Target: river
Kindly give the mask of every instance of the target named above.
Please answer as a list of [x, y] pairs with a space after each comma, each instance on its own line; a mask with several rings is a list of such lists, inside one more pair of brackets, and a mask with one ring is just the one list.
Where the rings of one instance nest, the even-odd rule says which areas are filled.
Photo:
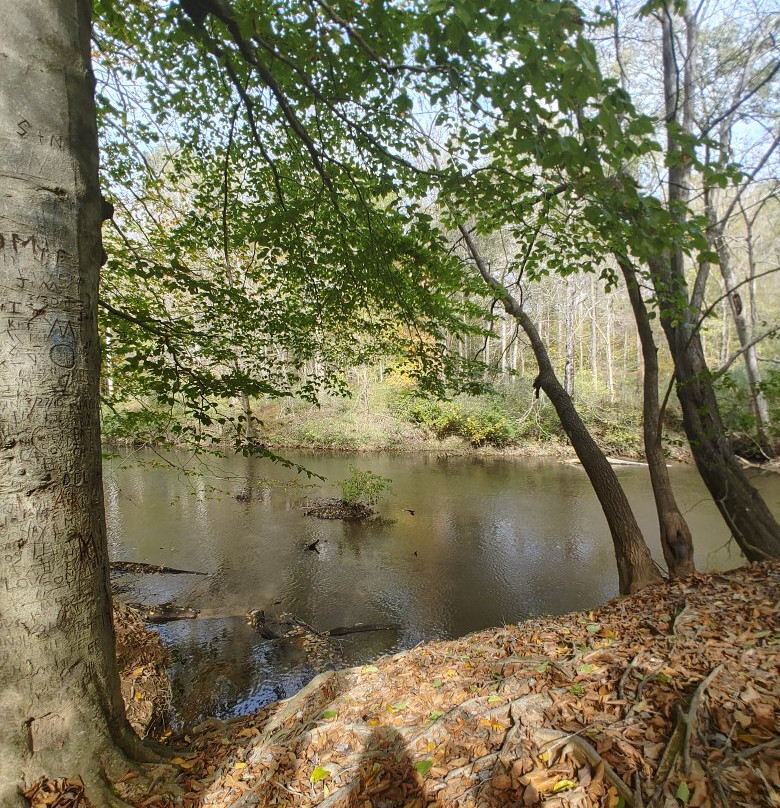
[[[122, 576], [123, 598], [151, 603], [173, 600], [202, 610], [206, 616], [157, 626], [171, 657], [170, 671], [178, 720], [187, 726], [211, 715], [226, 717], [254, 711], [272, 700], [290, 696], [316, 673], [304, 650], [291, 643], [262, 640], [242, 615], [258, 607], [270, 614], [288, 612], [320, 630], [363, 623], [394, 624], [398, 630], [349, 635], [336, 643], [346, 664], [355, 664], [432, 639], [455, 637], [485, 627], [520, 621], [527, 617], [596, 607], [617, 594], [617, 574], [607, 525], [582, 468], [556, 461], [506, 457], [438, 456], [433, 454], [357, 455], [290, 452], [285, 456], [328, 480], [310, 479], [261, 459], [238, 456], [201, 462], [182, 455], [158, 455], [150, 451], [105, 460], [104, 477], [111, 557], [207, 572], [206, 576], [184, 575]], [[724, 569], [738, 565], [742, 559], [693, 467], [677, 466], [669, 469], [678, 500], [694, 534], [698, 569]], [[338, 494], [335, 482], [348, 476], [350, 465], [392, 478], [392, 490], [376, 509], [382, 518], [372, 523], [324, 520], [305, 515], [301, 507], [309, 501]], [[662, 560], [648, 473], [641, 466], [615, 468], [656, 558]], [[780, 478], [761, 474], [754, 480], [775, 513], [780, 513]], [[318, 552], [305, 549], [315, 541]]]

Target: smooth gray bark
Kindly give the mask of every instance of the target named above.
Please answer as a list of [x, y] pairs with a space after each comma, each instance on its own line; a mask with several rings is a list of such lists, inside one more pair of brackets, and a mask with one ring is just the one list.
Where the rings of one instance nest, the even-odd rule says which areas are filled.
[[42, 777], [81, 775], [88, 785], [103, 773], [121, 774], [124, 752], [136, 751], [139, 742], [125, 720], [115, 659], [101, 473], [98, 396], [100, 354], [96, 319], [99, 269], [102, 253], [100, 237], [101, 207], [97, 169], [98, 154], [90, 56], [90, 3], [86, 0], [0, 0], [0, 16], [0, 390], [0, 615], [2, 654], [0, 658], [0, 806], [21, 804], [20, 790]]

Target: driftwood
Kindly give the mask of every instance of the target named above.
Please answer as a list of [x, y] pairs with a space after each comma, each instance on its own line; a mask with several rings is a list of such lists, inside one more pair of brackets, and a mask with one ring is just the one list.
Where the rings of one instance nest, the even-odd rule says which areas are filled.
[[[646, 462], [608, 456], [606, 458], [610, 465], [617, 466], [625, 466], [648, 467]], [[576, 458], [572, 458], [565, 461], [571, 465], [582, 465], [580, 460]]]
[[360, 623], [347, 627], [337, 627], [320, 633], [323, 635], [332, 637], [341, 636], [357, 633], [365, 632], [388, 631], [393, 631], [398, 630], [399, 626], [390, 624], [365, 624]]
[[272, 616], [266, 616], [263, 610], [256, 609], [246, 613], [247, 621], [252, 627], [266, 639], [284, 639], [298, 634], [302, 628], [306, 633], [319, 637], [337, 637], [364, 632], [387, 631], [398, 630], [399, 626], [388, 624], [370, 624], [358, 623], [351, 626], [336, 627], [328, 630], [319, 631], [293, 615], [285, 614], [278, 617]]
[[189, 619], [196, 619], [199, 615], [199, 610], [189, 607], [183, 607], [169, 602], [167, 603], [152, 605], [137, 603], [127, 604], [131, 607], [139, 611], [143, 620], [148, 623], [158, 623]]
[[123, 561], [114, 561], [109, 563], [111, 572], [145, 574], [182, 574], [207, 575], [208, 573], [199, 571], [187, 570], [174, 568], [161, 565], [155, 565], [141, 562]]

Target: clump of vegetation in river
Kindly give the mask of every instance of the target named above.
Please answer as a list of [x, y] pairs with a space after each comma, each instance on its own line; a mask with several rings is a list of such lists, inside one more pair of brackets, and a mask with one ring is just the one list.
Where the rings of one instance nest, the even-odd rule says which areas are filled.
[[[338, 482], [342, 498], [320, 499], [305, 509], [307, 515], [325, 519], [361, 520], [375, 515], [374, 507], [383, 494], [388, 493], [391, 489], [392, 480], [368, 470], [361, 470], [350, 464], [350, 476]], [[316, 543], [308, 548], [316, 550]]]
[[392, 482], [390, 478], [376, 474], [369, 470], [363, 471], [350, 464], [350, 476], [339, 482], [343, 502], [350, 506], [360, 505], [374, 506], [382, 495], [390, 491]]

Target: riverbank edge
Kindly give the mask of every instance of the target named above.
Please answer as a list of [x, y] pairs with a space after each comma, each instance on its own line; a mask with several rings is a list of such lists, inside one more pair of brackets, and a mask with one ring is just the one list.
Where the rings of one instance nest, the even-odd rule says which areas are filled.
[[[487, 446], [474, 447], [465, 441], [448, 439], [443, 441], [427, 438], [417, 443], [402, 445], [359, 445], [337, 446], [312, 443], [272, 442], [260, 442], [258, 456], [267, 451], [284, 457], [284, 451], [294, 451], [340, 455], [369, 455], [373, 454], [394, 455], [422, 454], [447, 457], [522, 458], [568, 462], [577, 462], [576, 453], [570, 444], [556, 441], [542, 442], [529, 442], [505, 447]], [[161, 450], [192, 449], [192, 443], [109, 440], [103, 439], [104, 452], [112, 453], [147, 448]], [[689, 465], [693, 464], [693, 458], [687, 447], [676, 446], [668, 452], [668, 462]], [[237, 452], [234, 442], [223, 441], [208, 445], [207, 450], [228, 454]], [[641, 452], [621, 451], [618, 458], [645, 464], [645, 457]]]
[[632, 805], [768, 804], [780, 770], [776, 725], [780, 691], [776, 675], [778, 599], [780, 595], [780, 562], [766, 562], [723, 573], [699, 574], [611, 601], [598, 610], [530, 620], [445, 642], [428, 643], [362, 667], [322, 674], [292, 698], [266, 707], [257, 714], [226, 722], [208, 721], [188, 733], [189, 748], [173, 761], [180, 766], [144, 793], [133, 792], [131, 778], [121, 785], [125, 798], [137, 806], [239, 808], [263, 805], [326, 806], [465, 805], [491, 808], [511, 804], [551, 808]]

